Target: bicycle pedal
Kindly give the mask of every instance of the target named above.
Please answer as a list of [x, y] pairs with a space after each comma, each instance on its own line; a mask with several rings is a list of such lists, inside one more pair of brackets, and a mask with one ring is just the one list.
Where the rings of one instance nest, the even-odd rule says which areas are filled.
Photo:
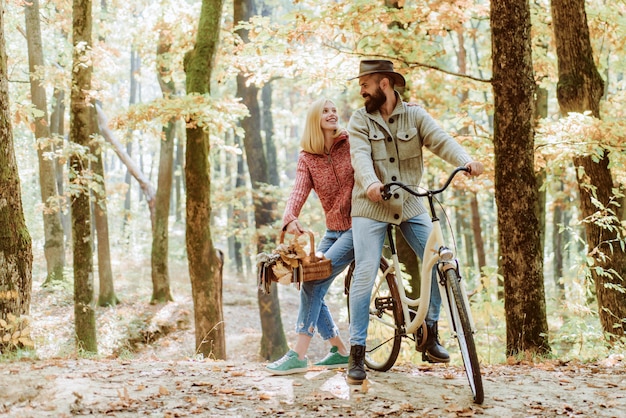
[[393, 298], [391, 297], [380, 297], [375, 299], [375, 305], [376, 309], [380, 311], [383, 310], [389, 310], [393, 309], [395, 302]]

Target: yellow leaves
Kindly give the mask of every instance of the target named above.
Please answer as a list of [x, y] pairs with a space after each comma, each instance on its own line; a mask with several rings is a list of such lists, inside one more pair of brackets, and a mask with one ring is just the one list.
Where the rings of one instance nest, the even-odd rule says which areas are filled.
[[124, 130], [129, 128], [140, 129], [147, 129], [157, 123], [159, 129], [170, 121], [182, 119], [190, 126], [199, 126], [217, 135], [234, 128], [239, 120], [248, 115], [247, 108], [236, 99], [229, 97], [217, 100], [208, 95], [190, 94], [166, 99], [159, 99], [152, 102], [131, 106], [126, 114], [118, 117], [111, 121], [111, 129]]
[[297, 236], [288, 243], [280, 243], [273, 252], [280, 255], [280, 259], [272, 266], [272, 270], [275, 276], [277, 277], [280, 284], [290, 284], [293, 280], [293, 269], [297, 268], [300, 264], [302, 259], [306, 259], [308, 255], [304, 248], [304, 244], [298, 240]]
[[0, 352], [14, 348], [34, 348], [34, 343], [30, 337], [29, 317], [24, 316], [18, 317], [12, 313], [8, 313], [5, 319], [0, 318]]

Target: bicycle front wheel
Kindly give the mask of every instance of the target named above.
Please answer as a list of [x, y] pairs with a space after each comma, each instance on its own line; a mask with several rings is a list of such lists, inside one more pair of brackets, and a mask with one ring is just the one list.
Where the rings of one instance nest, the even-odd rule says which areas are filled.
[[[378, 371], [388, 371], [394, 364], [400, 351], [402, 335], [401, 328], [403, 321], [402, 309], [400, 303], [400, 297], [393, 273], [384, 274], [388, 269], [388, 263], [385, 258], [381, 258], [380, 265], [370, 299], [368, 328], [367, 330], [365, 363], [368, 368]], [[353, 277], [351, 268], [346, 279], [346, 284], [348, 291]], [[349, 297], [348, 300], [348, 310], [349, 308]]]
[[480, 369], [469, 313], [469, 309], [463, 296], [463, 292], [457, 272], [453, 269], [449, 269], [445, 271], [446, 283], [450, 308], [452, 325], [456, 335], [469, 383], [474, 396], [474, 401], [479, 404], [483, 404], [484, 396], [482, 380]]

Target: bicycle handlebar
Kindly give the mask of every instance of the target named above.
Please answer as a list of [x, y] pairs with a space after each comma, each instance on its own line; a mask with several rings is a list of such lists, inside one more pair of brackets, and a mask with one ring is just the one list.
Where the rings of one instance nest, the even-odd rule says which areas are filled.
[[450, 184], [453, 179], [459, 172], [464, 171], [469, 173], [472, 171], [466, 167], [457, 167], [450, 175], [443, 186], [441, 188], [433, 190], [427, 190], [423, 192], [418, 192], [414, 190], [409, 186], [401, 182], [392, 182], [385, 184], [383, 189], [381, 192], [383, 200], [388, 200], [392, 197], [391, 188], [393, 186], [397, 186], [405, 190], [411, 194], [415, 196], [422, 197], [431, 196], [444, 192]]

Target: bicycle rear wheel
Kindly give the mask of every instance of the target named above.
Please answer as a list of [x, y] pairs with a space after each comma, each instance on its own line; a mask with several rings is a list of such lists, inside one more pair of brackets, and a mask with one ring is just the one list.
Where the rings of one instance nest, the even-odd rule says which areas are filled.
[[[384, 274], [388, 267], [387, 259], [381, 258], [379, 270], [377, 274], [371, 296], [369, 310], [369, 322], [367, 331], [365, 364], [372, 370], [381, 371], [387, 371], [393, 366], [398, 356], [401, 345], [403, 317], [400, 302], [400, 297], [393, 273]], [[350, 267], [346, 280], [346, 288], [349, 292], [353, 270]], [[349, 297], [348, 300], [348, 311], [349, 309]]]
[[447, 269], [445, 273], [451, 315], [450, 319], [457, 338], [465, 369], [474, 398], [475, 403], [482, 404], [484, 400], [484, 396], [482, 380], [479, 363], [468, 311], [470, 307], [465, 303], [466, 299], [463, 296], [462, 289], [457, 272], [453, 269]]

